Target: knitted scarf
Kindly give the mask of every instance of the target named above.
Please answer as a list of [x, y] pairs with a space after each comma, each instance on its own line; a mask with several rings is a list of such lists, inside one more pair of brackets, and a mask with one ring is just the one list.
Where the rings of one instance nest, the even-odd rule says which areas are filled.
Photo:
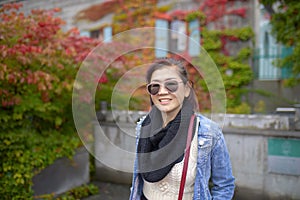
[[[170, 171], [175, 164], [178, 163], [183, 159], [190, 119], [193, 113], [194, 115], [193, 107], [189, 101], [185, 99], [181, 109], [174, 119], [168, 123], [166, 127], [163, 127], [161, 112], [153, 105], [151, 110], [142, 123], [141, 131], [137, 149], [138, 155], [138, 164], [139, 172], [146, 181], [151, 182], [156, 182], [163, 179]], [[195, 121], [194, 123], [194, 131], [195, 129]]]

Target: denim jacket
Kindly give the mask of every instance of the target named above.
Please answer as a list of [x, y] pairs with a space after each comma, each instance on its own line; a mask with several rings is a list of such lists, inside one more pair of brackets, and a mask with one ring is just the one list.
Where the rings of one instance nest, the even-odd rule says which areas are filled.
[[[234, 178], [232, 174], [232, 169], [228, 152], [224, 138], [222, 133], [220, 129], [217, 124], [200, 114], [197, 113], [198, 121], [200, 121], [198, 129], [198, 147], [197, 170], [195, 180], [194, 193], [193, 200], [209, 200], [211, 199], [216, 200], [228, 200], [232, 199], [234, 192]], [[136, 157], [134, 165], [133, 179], [131, 189], [130, 200], [139, 200], [142, 193], [143, 187], [143, 180], [137, 172], [137, 157]], [[136, 145], [138, 144], [138, 140], [140, 133], [143, 118], [137, 125], [136, 130], [137, 134], [137, 138]], [[210, 180], [212, 183], [212, 188], [209, 187]]]

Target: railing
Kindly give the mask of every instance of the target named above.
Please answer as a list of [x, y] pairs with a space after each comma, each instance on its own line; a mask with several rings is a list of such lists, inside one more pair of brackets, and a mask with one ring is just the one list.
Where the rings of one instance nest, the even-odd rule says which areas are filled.
[[255, 49], [254, 54], [253, 61], [254, 59], [254, 74], [256, 79], [261, 80], [279, 80], [288, 78], [292, 75], [291, 65], [288, 65], [284, 67], [280, 68], [275, 65], [277, 65], [278, 59], [280, 59], [284, 58], [292, 53], [293, 49], [294, 48], [288, 47], [271, 46], [268, 48], [261, 48]]

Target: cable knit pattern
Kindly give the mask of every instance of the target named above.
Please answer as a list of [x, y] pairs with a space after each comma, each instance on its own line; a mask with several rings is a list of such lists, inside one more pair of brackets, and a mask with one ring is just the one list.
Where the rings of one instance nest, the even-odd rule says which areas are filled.
[[[178, 196], [181, 178], [184, 161], [184, 158], [182, 161], [174, 165], [168, 175], [161, 180], [157, 182], [152, 183], [144, 180], [144, 185], [143, 192], [147, 199], [152, 200], [171, 200], [178, 199]], [[185, 186], [183, 198], [185, 200], [191, 200], [193, 197], [194, 185], [196, 173], [197, 157], [197, 134], [195, 134], [192, 141], [190, 153], [189, 162], [187, 173]]]

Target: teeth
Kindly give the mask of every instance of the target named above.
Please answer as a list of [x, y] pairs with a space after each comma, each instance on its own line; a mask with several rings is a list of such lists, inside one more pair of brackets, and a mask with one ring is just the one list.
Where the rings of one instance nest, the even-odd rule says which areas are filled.
[[170, 100], [168, 99], [162, 99], [159, 101], [164, 102], [168, 102]]

